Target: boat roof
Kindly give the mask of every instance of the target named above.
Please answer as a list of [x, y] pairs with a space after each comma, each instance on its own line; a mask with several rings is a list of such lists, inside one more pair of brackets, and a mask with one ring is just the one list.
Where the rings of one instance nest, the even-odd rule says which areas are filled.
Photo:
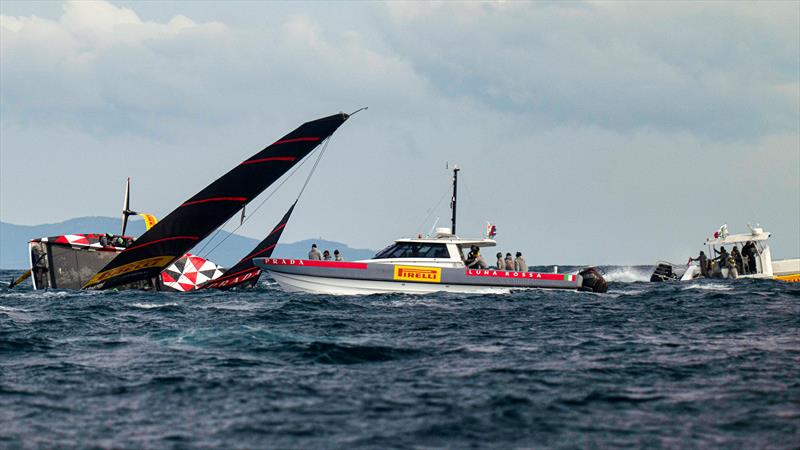
[[743, 243], [750, 241], [765, 241], [769, 239], [772, 234], [764, 231], [757, 227], [753, 232], [749, 233], [735, 234], [713, 239], [707, 239], [706, 242], [709, 245], [721, 245]]
[[433, 237], [411, 238], [402, 238], [395, 241], [397, 243], [414, 243], [425, 244], [429, 243], [444, 244], [452, 243], [461, 246], [491, 247], [497, 245], [495, 240], [486, 238], [482, 239], [476, 239], [460, 238], [456, 236], [441, 237]]

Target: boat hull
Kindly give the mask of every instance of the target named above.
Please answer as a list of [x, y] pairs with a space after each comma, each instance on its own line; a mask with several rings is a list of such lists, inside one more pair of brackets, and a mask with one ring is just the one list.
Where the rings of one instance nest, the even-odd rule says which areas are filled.
[[470, 294], [507, 293], [513, 290], [530, 289], [558, 289], [581, 290], [583, 281], [582, 275], [503, 271], [490, 269], [475, 269], [417, 266], [394, 264], [347, 262], [270, 258], [255, 258], [255, 265], [269, 272], [284, 290], [291, 292], [303, 292], [342, 295], [364, 295], [382, 293], [402, 293], [423, 294], [437, 292], [465, 293]]

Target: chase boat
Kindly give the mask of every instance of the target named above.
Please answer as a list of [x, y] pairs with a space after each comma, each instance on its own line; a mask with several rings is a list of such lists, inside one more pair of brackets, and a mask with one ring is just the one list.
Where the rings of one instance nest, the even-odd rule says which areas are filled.
[[[729, 234], [727, 225], [723, 225], [711, 238], [707, 238], [705, 244], [707, 248], [709, 260], [714, 259], [720, 248], [727, 245], [729, 251], [735, 245], [740, 251], [746, 244], [751, 243], [755, 251], [751, 264], [747, 261], [747, 271], [739, 272], [737, 278], [770, 279], [789, 282], [800, 282], [800, 259], [773, 260], [768, 240], [772, 235], [759, 226], [750, 227], [750, 233]], [[655, 267], [650, 281], [655, 282], [676, 280], [687, 281], [702, 277], [700, 267], [696, 261], [683, 266], [660, 260]], [[712, 262], [712, 266], [709, 271], [711, 278], [729, 278], [729, 268], [719, 266], [716, 262]], [[743, 259], [749, 259], [743, 254]]]
[[399, 239], [370, 259], [351, 262], [277, 258], [257, 258], [253, 260], [254, 264], [268, 272], [285, 291], [343, 295], [364, 295], [382, 293], [410, 293], [421, 294], [437, 292], [466, 293], [507, 293], [513, 290], [542, 288], [587, 291], [602, 293], [607, 292], [607, 284], [600, 273], [594, 268], [587, 268], [577, 273], [548, 273], [469, 268], [465, 264], [464, 252], [475, 246], [481, 249], [496, 246], [496, 241], [488, 237], [479, 239], [460, 238], [455, 234], [456, 220], [457, 178], [459, 169], [455, 167], [453, 176], [452, 217], [452, 228], [437, 228], [434, 236]]

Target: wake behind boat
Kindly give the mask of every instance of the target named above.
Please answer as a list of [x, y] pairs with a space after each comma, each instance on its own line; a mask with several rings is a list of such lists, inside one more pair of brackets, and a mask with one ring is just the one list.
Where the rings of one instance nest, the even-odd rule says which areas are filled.
[[600, 273], [594, 268], [587, 268], [577, 273], [548, 273], [481, 268], [470, 264], [470, 258], [463, 253], [467, 250], [494, 247], [497, 241], [488, 237], [479, 239], [460, 238], [455, 233], [456, 223], [457, 186], [458, 168], [453, 173], [452, 228], [438, 228], [434, 236], [400, 239], [368, 260], [351, 262], [277, 258], [255, 258], [254, 264], [269, 272], [284, 290], [291, 292], [304, 292], [343, 295], [362, 295], [397, 292], [422, 294], [442, 291], [457, 293], [506, 293], [513, 290], [541, 288], [578, 290], [602, 293], [607, 291], [607, 284]]

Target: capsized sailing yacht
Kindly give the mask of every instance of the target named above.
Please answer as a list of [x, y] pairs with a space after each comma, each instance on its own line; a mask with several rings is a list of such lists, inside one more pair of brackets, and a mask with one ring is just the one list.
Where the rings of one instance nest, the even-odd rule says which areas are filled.
[[489, 237], [477, 239], [460, 238], [455, 234], [456, 226], [457, 185], [459, 168], [453, 170], [453, 183], [451, 228], [438, 228], [433, 236], [399, 239], [370, 259], [352, 262], [278, 258], [255, 258], [255, 265], [267, 271], [285, 291], [346, 295], [360, 295], [397, 292], [422, 294], [442, 291], [457, 293], [505, 293], [515, 290], [539, 288], [565, 289], [603, 293], [607, 291], [607, 284], [600, 273], [592, 266], [575, 273], [545, 273], [473, 268], [466, 265], [464, 252], [472, 247], [485, 248], [495, 246], [497, 242]]
[[[77, 234], [38, 239], [30, 242], [31, 269], [35, 288], [107, 289], [112, 287], [154, 289], [164, 280], [159, 280], [159, 274], [183, 259], [209, 274], [207, 282], [222, 275], [221, 267], [186, 253], [245, 206], [326, 140], [349, 118], [348, 114], [340, 113], [306, 123], [241, 163], [182, 204], [138, 238], [121, 237], [123, 245], [105, 245], [101, 240], [106, 235], [99, 233]], [[132, 212], [126, 204], [123, 210], [124, 219]]]

